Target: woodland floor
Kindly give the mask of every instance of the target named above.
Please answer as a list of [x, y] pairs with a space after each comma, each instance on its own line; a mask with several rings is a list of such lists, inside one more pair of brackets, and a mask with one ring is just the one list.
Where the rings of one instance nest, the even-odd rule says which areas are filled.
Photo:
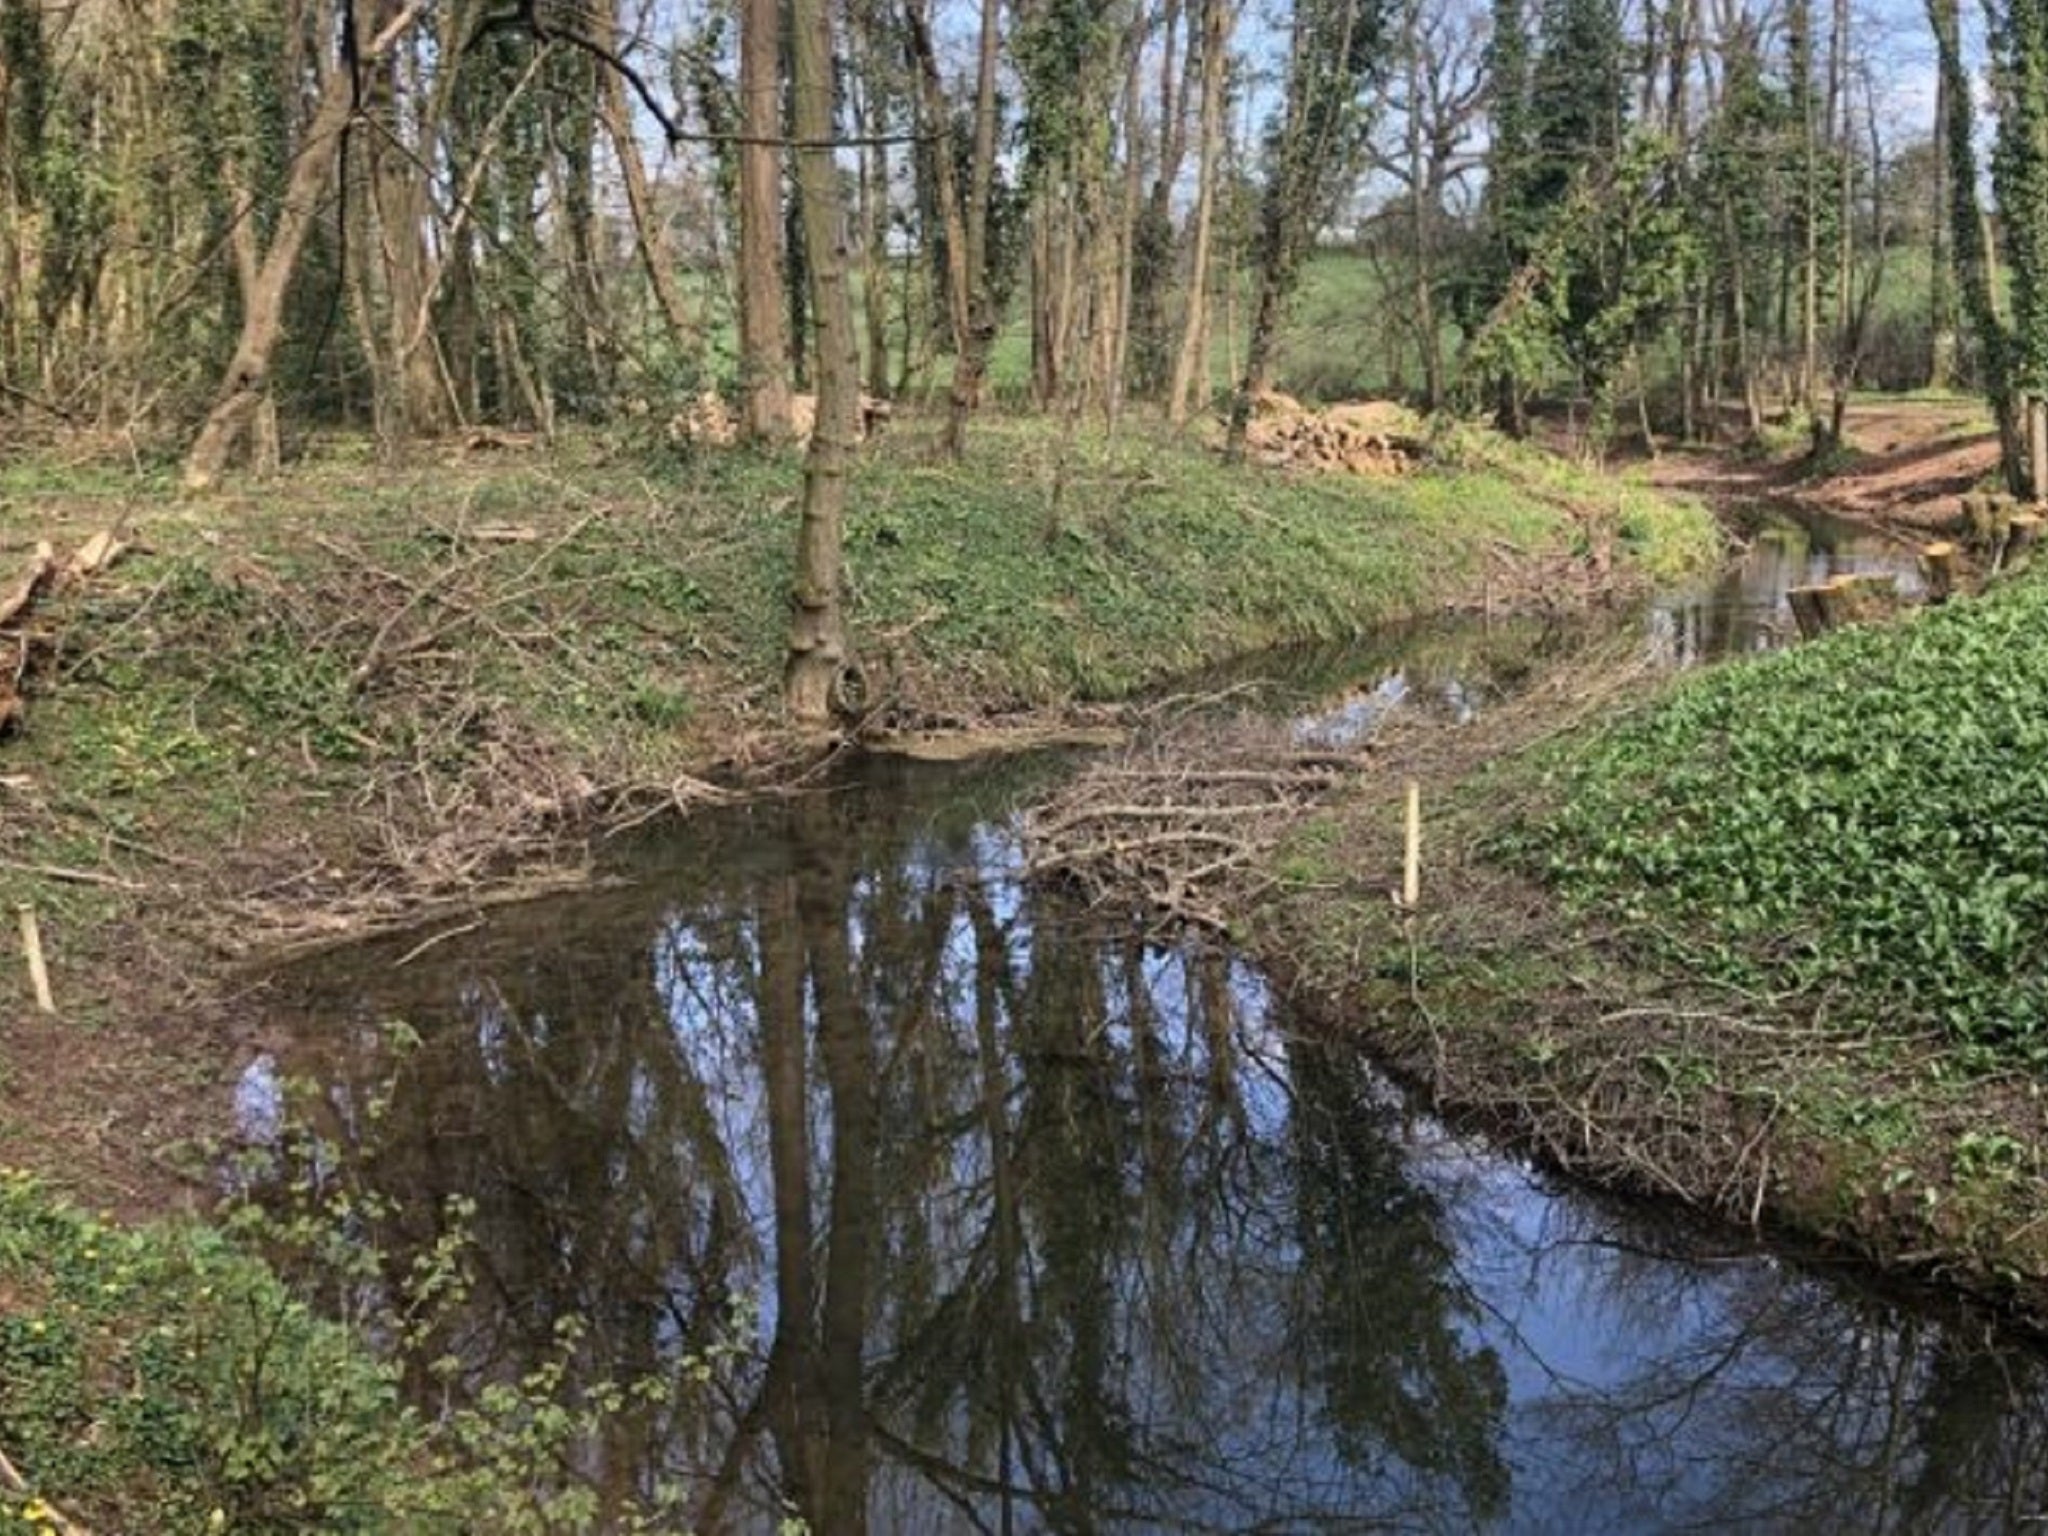
[[1144, 428], [1068, 441], [1043, 423], [989, 419], [964, 467], [939, 462], [915, 420], [864, 452], [848, 534], [850, 609], [868, 683], [860, 717], [830, 742], [791, 736], [775, 704], [798, 461], [592, 438], [543, 450], [448, 443], [378, 464], [359, 441], [316, 443], [286, 475], [195, 501], [173, 491], [168, 470], [48, 449], [0, 468], [0, 586], [40, 540], [66, 551], [103, 529], [131, 545], [127, 559], [34, 612], [25, 726], [0, 744], [0, 908], [31, 901], [40, 915], [60, 1016], [36, 1015], [18, 962], [0, 968], [0, 1166], [26, 1167], [87, 1204], [133, 1216], [210, 1200], [211, 1150], [240, 1067], [266, 1040], [263, 969], [272, 958], [584, 880], [592, 839], [655, 816], [802, 780], [850, 741], [883, 738], [939, 750], [960, 734], [1115, 729], [1124, 701], [1224, 659], [1285, 642], [1341, 636], [1445, 605], [1571, 608], [1711, 558], [1718, 542], [1705, 515], [1628, 477], [1598, 476], [1482, 441], [1462, 445], [1458, 466], [1387, 478], [1225, 467]]

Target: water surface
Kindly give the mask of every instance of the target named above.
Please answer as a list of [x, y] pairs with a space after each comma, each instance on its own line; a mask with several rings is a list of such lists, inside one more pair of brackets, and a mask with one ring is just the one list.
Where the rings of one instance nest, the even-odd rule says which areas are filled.
[[[377, 1235], [398, 1255], [426, 1249], [445, 1229], [447, 1196], [471, 1199], [482, 1283], [450, 1338], [474, 1382], [515, 1375], [547, 1357], [559, 1318], [588, 1320], [579, 1376], [680, 1382], [676, 1403], [629, 1413], [587, 1454], [586, 1473], [611, 1492], [681, 1480], [705, 1529], [767, 1529], [793, 1509], [820, 1531], [1821, 1530], [2007, 1529], [2038, 1507], [2048, 1455], [2048, 1380], [2034, 1354], [1962, 1315], [1937, 1316], [1713, 1230], [1570, 1190], [1419, 1113], [1348, 1044], [1302, 1025], [1254, 972], [1219, 949], [1150, 942], [1133, 920], [1018, 883], [1009, 811], [1060, 764], [1018, 761], [963, 770], [881, 765], [829, 794], [700, 819], [632, 849], [629, 885], [505, 913], [406, 962], [418, 937], [328, 959], [293, 979], [286, 1003], [301, 1024], [283, 1065], [326, 1081], [321, 1118], [392, 1207]], [[263, 1061], [243, 1085], [252, 1111], [269, 1104], [280, 1062]], [[383, 1026], [400, 1018], [420, 1033], [417, 1049], [394, 1053]], [[692, 1362], [723, 1339], [737, 1343], [697, 1383]]]
[[[2033, 1529], [2048, 1481], [2048, 1377], [2039, 1354], [1968, 1313], [1941, 1311], [1715, 1228], [1568, 1188], [1421, 1113], [1346, 1040], [1309, 1027], [1232, 953], [1151, 935], [1143, 918], [1019, 882], [1015, 812], [1067, 768], [1048, 757], [947, 768], [877, 763], [826, 793], [701, 817], [612, 851], [617, 885], [317, 959], [277, 983], [278, 1050], [252, 1064], [238, 1096], [251, 1142], [276, 1141], [284, 1074], [320, 1081], [311, 1113], [375, 1205], [370, 1233], [402, 1263], [449, 1231], [451, 1196], [468, 1201], [479, 1284], [446, 1333], [468, 1391], [550, 1359], [561, 1319], [587, 1323], [568, 1385], [660, 1379], [675, 1390], [621, 1414], [578, 1467], [608, 1497], [680, 1484], [702, 1530], [770, 1530], [792, 1513], [818, 1531], [1965, 1531]], [[1579, 664], [1587, 628], [1483, 621], [1406, 629], [1352, 650], [1301, 653], [1262, 675], [1305, 739], [1344, 743], [1406, 709], [1456, 727], [1548, 666]], [[1769, 646], [1784, 634], [1782, 587], [1848, 563], [1898, 557], [1804, 525], [1761, 532], [1749, 560], [1715, 589], [1662, 600], [1624, 631], [1673, 666]]]

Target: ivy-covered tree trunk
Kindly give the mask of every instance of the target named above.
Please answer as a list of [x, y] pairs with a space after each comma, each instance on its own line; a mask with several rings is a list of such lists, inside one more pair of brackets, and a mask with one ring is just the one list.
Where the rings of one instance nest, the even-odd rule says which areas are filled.
[[843, 523], [859, 415], [859, 372], [844, 242], [847, 218], [832, 141], [834, 130], [831, 23], [827, 0], [793, 0], [792, 11], [797, 185], [812, 313], [817, 322], [817, 412], [806, 461], [789, 642], [784, 674], [786, 711], [795, 722], [820, 725], [831, 718], [838, 685], [851, 660], [842, 599]]
[[[335, 173], [342, 134], [355, 107], [350, 69], [338, 66], [330, 71], [305, 132], [300, 136], [270, 243], [257, 267], [255, 284], [244, 300], [240, 334], [220, 390], [185, 459], [182, 478], [187, 489], [202, 490], [216, 485], [237, 445], [268, 399], [271, 357], [283, 329], [285, 299], [307, 237], [318, 214], [320, 194]], [[359, 53], [359, 64], [375, 63], [401, 38], [418, 15], [425, 0], [410, 0]]]
[[[2014, 417], [2032, 401], [2048, 399], [2048, 0], [2001, 0], [1990, 8], [1992, 69], [1999, 118], [1991, 168], [2010, 274], [2011, 323], [2007, 338], [2005, 387]], [[2048, 496], [2048, 485], [2034, 485], [2033, 452], [2015, 452], [2007, 470], [2014, 489], [2038, 500]], [[2030, 436], [2040, 428], [2029, 421], [2025, 432]]]
[[1972, 81], [1962, 59], [1958, 0], [1926, 0], [1937, 51], [1937, 63], [1946, 110], [1942, 142], [1948, 178], [1951, 239], [1963, 310], [1976, 340], [1982, 385], [1999, 427], [2005, 478], [2015, 492], [2025, 488], [2025, 464], [2012, 387], [2011, 338], [2000, 316], [1987, 227], [1979, 200]]
[[1255, 394], [1267, 385], [1276, 333], [1305, 255], [1328, 214], [1334, 174], [1350, 160], [1364, 117], [1359, 87], [1374, 67], [1383, 22], [1382, 0], [1299, 0], [1294, 15], [1287, 76], [1286, 104], [1262, 201], [1257, 252], [1258, 286], [1244, 372], [1234, 400], [1226, 436], [1225, 459], [1242, 461]]

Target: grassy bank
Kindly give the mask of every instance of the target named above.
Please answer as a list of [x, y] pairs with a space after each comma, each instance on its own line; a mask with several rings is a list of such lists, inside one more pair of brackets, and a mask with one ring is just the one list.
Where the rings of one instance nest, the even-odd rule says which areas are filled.
[[[364, 931], [523, 874], [557, 879], [590, 828], [692, 802], [791, 760], [776, 719], [780, 645], [799, 476], [797, 459], [584, 440], [546, 451], [444, 452], [385, 467], [348, 442], [313, 453], [283, 477], [196, 502], [174, 494], [165, 475], [101, 466], [15, 465], [0, 475], [0, 569], [44, 538], [63, 548], [115, 526], [135, 553], [43, 614], [56, 646], [33, 683], [25, 733], [0, 746], [0, 902], [38, 905], [63, 1022], [37, 1025], [13, 967], [0, 991], [0, 1159], [50, 1170], [124, 1209], [158, 1200], [160, 1148], [199, 1135], [217, 1110], [225, 1037], [254, 1019], [222, 980], [221, 957]], [[940, 725], [1119, 698], [1230, 655], [1285, 641], [1342, 635], [1450, 600], [1599, 591], [1628, 573], [1699, 559], [1713, 538], [1700, 511], [1483, 441], [1462, 467], [1386, 482], [1226, 469], [1203, 451], [1137, 430], [1064, 442], [1055, 425], [995, 419], [979, 425], [967, 464], [937, 463], [915, 422], [863, 454], [848, 534], [850, 607], [878, 725]]]
[[[797, 460], [580, 441], [549, 453], [464, 452], [381, 467], [348, 443], [319, 452], [281, 478], [187, 501], [160, 474], [45, 462], [0, 471], [0, 572], [44, 539], [64, 549], [113, 527], [133, 552], [36, 616], [50, 640], [32, 681], [25, 733], [0, 745], [0, 901], [38, 908], [62, 1017], [39, 1019], [13, 965], [0, 992], [0, 1165], [36, 1171], [0, 1177], [0, 1449], [31, 1478], [0, 1503], [25, 1529], [246, 1530], [439, 1530], [583, 1529], [578, 1509], [533, 1497], [584, 1420], [551, 1405], [552, 1382], [525, 1383], [475, 1413], [424, 1421], [399, 1411], [395, 1367], [364, 1342], [418, 1331], [407, 1287], [445, 1295], [460, 1271], [379, 1278], [321, 1262], [404, 1314], [326, 1324], [233, 1234], [203, 1222], [88, 1218], [64, 1194], [128, 1217], [211, 1203], [219, 1189], [211, 1154], [243, 1060], [262, 1040], [262, 996], [230, 961], [567, 875], [589, 833], [803, 763], [775, 723], [784, 594], [799, 482]], [[1459, 468], [1378, 482], [1226, 470], [1201, 451], [1138, 433], [1067, 443], [1040, 425], [987, 422], [965, 467], [936, 464], [909, 432], [863, 456], [848, 539], [850, 606], [878, 723], [916, 727], [1115, 700], [1249, 649], [1354, 632], [1450, 601], [1584, 598], [1707, 558], [1718, 540], [1699, 509], [1480, 442]], [[345, 1228], [333, 1210], [294, 1239]]]
[[1412, 937], [1399, 931], [1382, 895], [1398, 859], [1398, 818], [1384, 789], [1366, 792], [1300, 831], [1285, 858], [1296, 893], [1258, 936], [1330, 1010], [1360, 1021], [1392, 1058], [1451, 1104], [1594, 1177], [1833, 1240], [1882, 1263], [1938, 1274], [2048, 1321], [2048, 1123], [2039, 1082], [2048, 1018], [2048, 812], [2048, 584], [2034, 579], [1982, 599], [1688, 679], [1649, 701], [1545, 739], [1546, 723], [1529, 720], [1522, 751], [1485, 770], [1438, 762], [1430, 844], [1428, 898]]

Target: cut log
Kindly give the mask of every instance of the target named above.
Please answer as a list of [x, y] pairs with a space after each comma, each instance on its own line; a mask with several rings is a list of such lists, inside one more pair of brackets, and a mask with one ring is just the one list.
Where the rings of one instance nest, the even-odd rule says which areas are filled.
[[102, 530], [85, 541], [65, 563], [62, 576], [66, 583], [96, 574], [110, 567], [126, 552], [127, 546], [109, 530]]
[[1920, 565], [1926, 585], [1927, 601], [1936, 605], [1944, 603], [1953, 595], [1956, 584], [1958, 550], [1954, 543], [1945, 540], [1931, 542], [1925, 545], [1920, 552]]
[[37, 637], [26, 622], [39, 599], [62, 586], [102, 570], [117, 560], [126, 547], [108, 530], [93, 535], [60, 566], [50, 542], [40, 543], [23, 573], [0, 593], [0, 738], [18, 729], [24, 712], [25, 679], [33, 658]]
[[29, 608], [55, 570], [56, 563], [52, 546], [46, 542], [38, 545], [24, 572], [11, 586], [0, 592], [0, 627], [9, 624]]
[[1788, 589], [1786, 595], [1801, 637], [1810, 640], [1824, 633], [1829, 625], [1820, 598], [1825, 589], [1821, 586], [1802, 586]]

